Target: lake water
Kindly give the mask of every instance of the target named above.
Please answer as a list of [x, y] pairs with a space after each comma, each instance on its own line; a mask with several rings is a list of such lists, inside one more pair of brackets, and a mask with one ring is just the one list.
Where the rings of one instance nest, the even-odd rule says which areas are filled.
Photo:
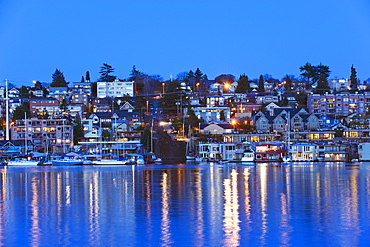
[[13, 167], [0, 167], [1, 176], [0, 203], [0, 246], [216, 246], [370, 246], [370, 163], [335, 164], [330, 163], [276, 165], [240, 165], [201, 163], [202, 164], [172, 165], [121, 166]]

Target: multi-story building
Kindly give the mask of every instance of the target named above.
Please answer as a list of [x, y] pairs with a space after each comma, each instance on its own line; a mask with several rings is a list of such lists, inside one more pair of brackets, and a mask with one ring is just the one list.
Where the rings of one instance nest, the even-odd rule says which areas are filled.
[[57, 99], [53, 98], [31, 98], [29, 101], [30, 112], [32, 116], [49, 114], [50, 115], [58, 115], [62, 112], [60, 108], [60, 103]]
[[87, 105], [90, 101], [90, 100], [92, 93], [92, 86], [90, 82], [75, 82], [71, 88], [70, 87], [71, 98], [71, 102], [77, 104], [82, 104]]
[[57, 153], [68, 152], [73, 146], [73, 127], [69, 120], [65, 119], [44, 119], [30, 118], [32, 119], [20, 120], [16, 120], [16, 123], [11, 127], [12, 133], [12, 140], [21, 140], [25, 141], [32, 140], [36, 150], [41, 150], [49, 152]]
[[129, 95], [131, 97], [135, 96], [134, 95], [134, 81], [129, 82], [129, 81], [123, 82], [125, 81], [114, 80], [116, 81], [110, 82], [97, 82], [97, 97], [100, 98], [113, 97], [111, 98], [122, 97], [125, 95]]
[[331, 94], [319, 95], [321, 94], [312, 94], [308, 95], [307, 104], [310, 113], [322, 115], [342, 116], [346, 116], [353, 113], [365, 114], [367, 112], [370, 105], [370, 92], [359, 93], [351, 94], [347, 93]]
[[328, 84], [332, 91], [336, 92], [349, 90], [350, 84], [350, 79], [330, 79], [329, 81], [328, 79]]

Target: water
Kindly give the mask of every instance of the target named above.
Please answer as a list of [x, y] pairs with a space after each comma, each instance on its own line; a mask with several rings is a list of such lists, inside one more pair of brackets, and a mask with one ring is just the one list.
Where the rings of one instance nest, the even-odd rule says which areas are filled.
[[0, 167], [0, 246], [215, 246], [368, 246], [370, 239], [370, 163], [339, 164], [329, 163], [278, 165], [261, 165], [255, 166], [204, 163], [197, 165], [151, 165], [136, 167], [124, 166], [28, 167]]

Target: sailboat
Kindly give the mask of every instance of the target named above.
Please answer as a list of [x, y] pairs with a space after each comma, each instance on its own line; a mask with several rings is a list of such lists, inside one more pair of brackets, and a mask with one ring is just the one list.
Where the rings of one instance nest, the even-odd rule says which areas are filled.
[[187, 160], [191, 161], [196, 159], [195, 155], [194, 154], [194, 141], [193, 137], [191, 133], [192, 133], [190, 126], [189, 124], [189, 132], [188, 132], [190, 136], [189, 140], [186, 144], [186, 160]]
[[287, 127], [286, 136], [287, 134], [286, 143], [286, 147], [287, 151], [286, 155], [282, 158], [282, 161], [285, 163], [291, 162], [290, 149], [290, 120], [291, 122], [290, 116], [290, 112], [288, 112], [287, 119]]

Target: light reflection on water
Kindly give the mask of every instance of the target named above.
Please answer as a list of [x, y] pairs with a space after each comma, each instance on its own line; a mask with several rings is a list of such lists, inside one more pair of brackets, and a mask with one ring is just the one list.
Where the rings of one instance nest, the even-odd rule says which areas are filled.
[[136, 167], [127, 166], [97, 167], [90, 166], [72, 167], [0, 167], [0, 246], [49, 246], [53, 245], [76, 246], [255, 246], [300, 246], [304, 245], [323, 246], [366, 246], [370, 238], [369, 230], [370, 210], [370, 173], [368, 163], [347, 165], [331, 164], [311, 164], [273, 165], [263, 164], [254, 166], [211, 164], [204, 163], [197, 165], [180, 166], [176, 165], [159, 165]]

